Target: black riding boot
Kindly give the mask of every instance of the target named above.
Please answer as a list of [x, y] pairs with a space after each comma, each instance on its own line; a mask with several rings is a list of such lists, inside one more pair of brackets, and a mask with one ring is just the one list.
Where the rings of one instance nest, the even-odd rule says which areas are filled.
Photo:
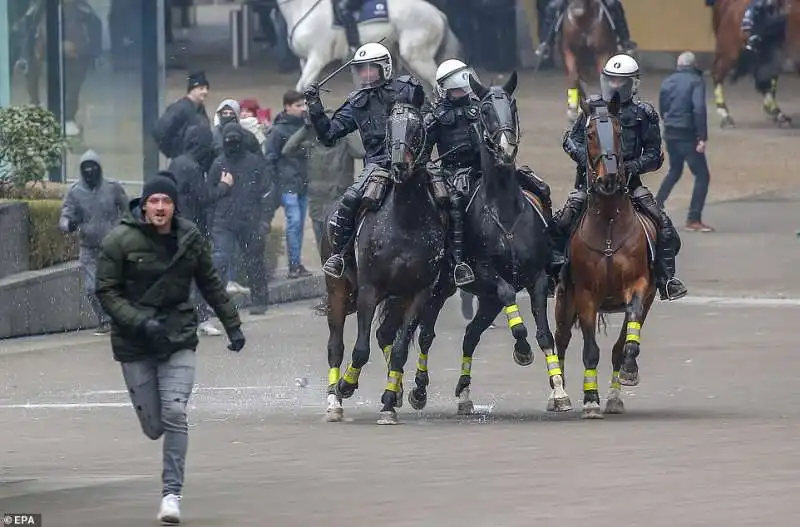
[[565, 0], [554, 0], [549, 2], [545, 10], [545, 16], [543, 38], [540, 43], [535, 52], [541, 59], [547, 58], [550, 54], [557, 32], [557, 23], [560, 16], [566, 6]]
[[617, 37], [620, 45], [624, 51], [629, 53], [635, 51], [637, 47], [636, 43], [630, 40], [630, 32], [622, 3], [620, 0], [612, 0], [612, 1], [605, 3], [611, 17], [616, 30]]
[[360, 45], [360, 37], [358, 29], [358, 25], [355, 18], [355, 13], [360, 7], [361, 2], [354, 2], [351, 0], [336, 0], [337, 11], [345, 32], [346, 39], [351, 52], [353, 55], [355, 51]]
[[330, 223], [331, 241], [333, 253], [326, 261], [323, 266], [323, 272], [334, 278], [341, 278], [345, 269], [345, 263], [343, 255], [345, 248], [354, 234], [355, 228], [355, 221], [361, 201], [357, 191], [354, 187], [350, 187], [344, 195], [336, 212], [331, 216]]
[[450, 209], [450, 218], [452, 225], [452, 252], [455, 263], [454, 272], [454, 279], [456, 286], [460, 287], [466, 285], [475, 281], [474, 273], [470, 266], [463, 261], [464, 225], [464, 213], [461, 206], [452, 206]]

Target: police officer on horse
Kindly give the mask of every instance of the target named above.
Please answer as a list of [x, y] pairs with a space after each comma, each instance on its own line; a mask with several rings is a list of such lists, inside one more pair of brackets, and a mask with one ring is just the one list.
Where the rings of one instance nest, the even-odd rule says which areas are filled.
[[[638, 62], [628, 55], [621, 54], [610, 58], [601, 72], [601, 91], [603, 100], [609, 102], [615, 96], [619, 97], [620, 105], [619, 117], [622, 128], [623, 167], [628, 178], [628, 191], [634, 204], [654, 221], [659, 228], [658, 239], [656, 245], [656, 278], [662, 300], [674, 300], [687, 295], [687, 289], [675, 275], [676, 269], [675, 259], [680, 249], [680, 238], [670, 218], [657, 204], [651, 192], [642, 184], [640, 175], [660, 169], [665, 159], [662, 150], [658, 114], [651, 104], [634, 100], [638, 89], [640, 72]], [[586, 115], [581, 113], [570, 131], [566, 133], [562, 145], [565, 151], [578, 165], [575, 188], [570, 194], [557, 220], [557, 237], [556, 250], [563, 253], [574, 227], [582, 212], [587, 199], [586, 180], [587, 151], [586, 144]]]
[[360, 37], [358, 28], [357, 15], [363, 4], [363, 0], [333, 0], [334, 11], [338, 16], [344, 29], [347, 43], [352, 53], [360, 47]]
[[755, 53], [761, 51], [760, 47], [765, 37], [764, 33], [769, 25], [769, 20], [777, 20], [781, 15], [781, 4], [780, 0], [751, 0], [744, 14], [741, 26], [741, 30], [747, 37], [746, 50]]
[[[469, 192], [473, 184], [480, 176], [481, 169], [480, 146], [481, 137], [478, 129], [479, 113], [478, 102], [474, 96], [469, 81], [470, 75], [477, 79], [475, 71], [460, 60], [450, 59], [441, 63], [436, 72], [436, 101], [424, 112], [429, 152], [436, 145], [441, 156], [441, 171], [432, 171], [432, 181], [445, 175], [451, 199], [451, 210], [453, 254], [456, 265], [454, 273], [456, 285], [463, 286], [475, 280], [472, 270], [463, 261], [464, 218], [466, 201], [464, 194]], [[516, 170], [520, 187], [536, 195], [542, 202], [547, 223], [552, 225], [552, 212], [549, 186], [527, 167]]]
[[305, 89], [304, 94], [308, 107], [309, 117], [321, 144], [329, 147], [352, 132], [358, 130], [366, 151], [365, 166], [358, 180], [345, 191], [337, 210], [331, 217], [329, 225], [333, 252], [323, 266], [323, 272], [335, 278], [341, 278], [345, 269], [344, 252], [355, 231], [356, 217], [363, 203], [369, 208], [378, 209], [388, 187], [390, 158], [385, 142], [387, 118], [394, 103], [406, 103], [420, 109], [425, 101], [424, 89], [420, 82], [410, 75], [392, 78], [392, 58], [388, 49], [379, 43], [367, 43], [357, 50], [351, 63], [356, 88], [329, 119], [320, 98], [318, 84], [313, 84]]

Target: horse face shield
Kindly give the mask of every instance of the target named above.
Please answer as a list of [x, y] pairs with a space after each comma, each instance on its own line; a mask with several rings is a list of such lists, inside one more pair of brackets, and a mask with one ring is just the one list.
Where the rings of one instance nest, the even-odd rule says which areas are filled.
[[387, 140], [389, 144], [392, 177], [396, 182], [400, 183], [407, 179], [421, 160], [425, 145], [426, 137], [426, 131], [420, 114], [412, 108], [405, 105], [398, 105], [393, 109], [387, 124]]
[[618, 135], [615, 130], [613, 121], [606, 106], [601, 106], [592, 110], [594, 114], [587, 123], [587, 143], [590, 179], [590, 186], [593, 191], [603, 195], [612, 195], [620, 189], [619, 180], [619, 173], [621, 164], [620, 153], [620, 146], [616, 139]]
[[519, 127], [516, 101], [501, 91], [498, 93], [493, 93], [489, 99], [481, 103], [481, 119], [489, 144], [498, 160], [505, 164], [510, 164], [514, 162], [518, 151], [519, 139]]

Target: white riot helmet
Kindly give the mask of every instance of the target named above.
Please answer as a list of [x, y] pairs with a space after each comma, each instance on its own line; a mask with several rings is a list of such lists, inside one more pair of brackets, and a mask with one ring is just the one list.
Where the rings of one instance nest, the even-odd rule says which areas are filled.
[[472, 90], [469, 81], [470, 74], [477, 80], [477, 76], [471, 68], [461, 61], [456, 59], [448, 59], [440, 64], [437, 69], [435, 78], [437, 85], [436, 89], [439, 96], [448, 98], [452, 100], [468, 96], [472, 93]]
[[600, 79], [602, 98], [609, 103], [615, 94], [619, 94], [619, 102], [624, 103], [630, 101], [633, 97], [638, 92], [640, 71], [637, 61], [631, 56], [624, 54], [619, 54], [610, 58], [606, 63], [602, 71]]
[[392, 58], [388, 49], [380, 43], [367, 43], [358, 48], [355, 53], [351, 63], [351, 69], [355, 83], [358, 88], [362, 88], [378, 86], [390, 78], [392, 73]]

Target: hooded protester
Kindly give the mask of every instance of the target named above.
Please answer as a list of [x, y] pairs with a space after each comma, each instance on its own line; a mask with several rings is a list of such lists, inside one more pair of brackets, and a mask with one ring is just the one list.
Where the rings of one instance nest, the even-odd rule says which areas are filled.
[[161, 153], [170, 159], [174, 159], [183, 153], [183, 140], [187, 127], [194, 125], [208, 127], [210, 126], [204, 103], [209, 91], [210, 85], [203, 71], [189, 74], [187, 85], [187, 95], [168, 106], [165, 112], [159, 120], [153, 132], [153, 136]]
[[[235, 123], [240, 123], [240, 119], [241, 111], [239, 103], [233, 99], [224, 99], [218, 106], [213, 121], [214, 148], [218, 156], [222, 153], [222, 142], [223, 144], [222, 130], [226, 124]], [[261, 154], [261, 147], [257, 138], [252, 132], [243, 129], [245, 137], [245, 148], [252, 153]]]
[[222, 130], [222, 154], [214, 162], [209, 175], [209, 183], [217, 197], [212, 223], [213, 259], [220, 276], [228, 278], [231, 259], [237, 242], [242, 256], [242, 262], [252, 294], [251, 314], [262, 314], [267, 310], [268, 292], [265, 259], [265, 238], [266, 230], [262, 227], [271, 185], [263, 157], [248, 150], [245, 143], [247, 134], [238, 123], [227, 123]]
[[80, 247], [79, 261], [83, 271], [85, 293], [88, 298], [90, 306], [97, 316], [100, 324], [95, 334], [100, 335], [107, 334], [110, 330], [108, 317], [104, 312], [95, 295], [95, 279], [97, 259], [102, 240], [118, 223], [128, 206], [128, 198], [121, 184], [104, 178], [99, 156], [90, 149], [79, 160], [80, 179], [71, 186], [64, 199], [58, 226], [63, 233], [78, 231]]
[[167, 170], [175, 176], [181, 206], [180, 215], [195, 223], [205, 237], [209, 237], [209, 208], [213, 203], [206, 180], [206, 176], [215, 158], [213, 143], [213, 134], [209, 128], [198, 126], [190, 126], [184, 136], [183, 149], [184, 153], [172, 160]]
[[179, 523], [185, 461], [188, 445], [187, 406], [194, 384], [196, 361], [195, 351], [198, 344], [197, 323], [190, 295], [193, 280], [223, 323], [230, 341], [228, 349], [238, 352], [246, 345], [238, 313], [213, 266], [209, 246], [193, 223], [174, 214], [179, 198], [177, 187], [170, 177], [156, 175], [144, 184], [142, 197], [130, 201], [130, 213], [103, 241], [97, 267], [97, 296], [112, 321], [111, 342], [114, 359], [121, 363], [123, 376], [143, 431], [152, 441], [163, 437], [163, 495], [157, 519], [165, 523]]

